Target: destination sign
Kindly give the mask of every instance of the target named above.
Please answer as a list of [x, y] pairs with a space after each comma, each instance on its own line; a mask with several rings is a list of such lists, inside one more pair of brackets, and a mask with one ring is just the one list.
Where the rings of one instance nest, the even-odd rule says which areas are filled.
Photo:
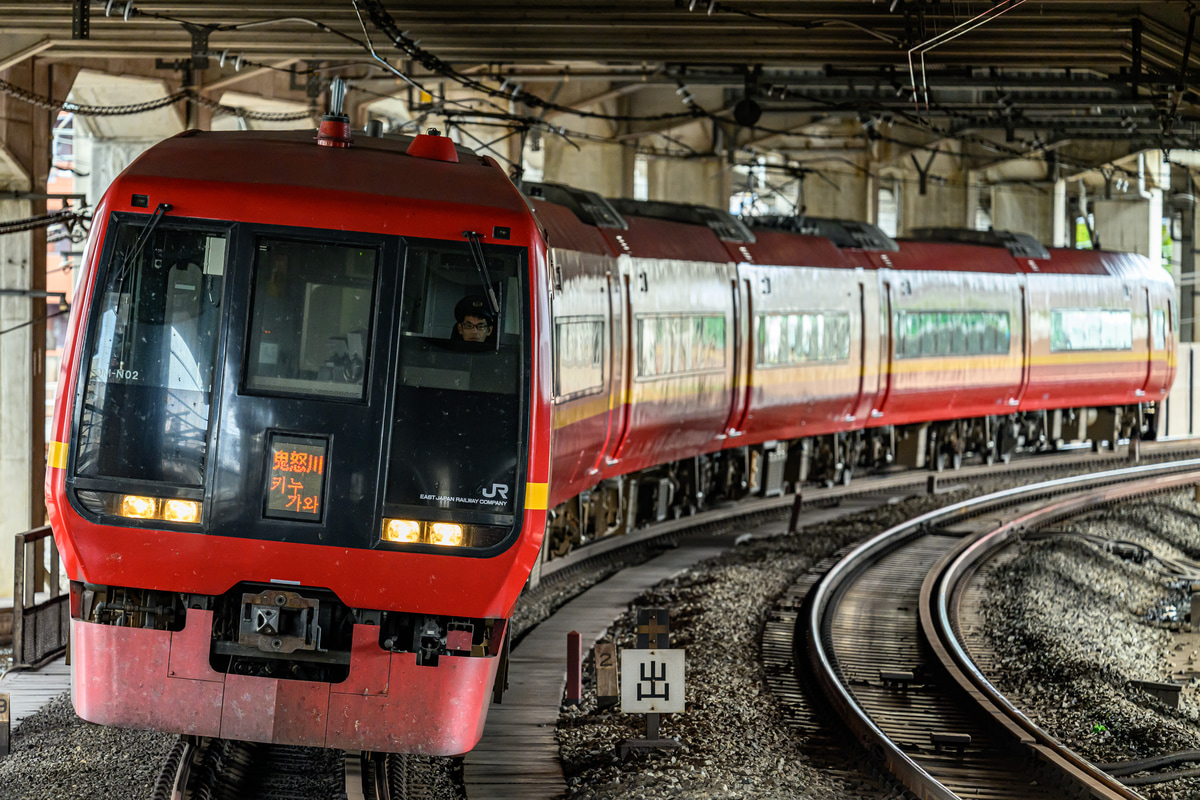
[[271, 433], [269, 438], [265, 517], [319, 522], [323, 518], [328, 440], [324, 438]]

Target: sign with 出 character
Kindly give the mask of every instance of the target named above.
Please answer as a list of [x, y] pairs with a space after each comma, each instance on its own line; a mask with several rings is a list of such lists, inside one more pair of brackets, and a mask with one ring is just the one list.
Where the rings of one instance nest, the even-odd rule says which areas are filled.
[[269, 438], [267, 472], [265, 517], [318, 522], [323, 518], [325, 481], [328, 444], [327, 438], [271, 433]]
[[681, 713], [685, 711], [684, 696], [684, 650], [624, 649], [621, 653], [621, 711], [625, 713]]
[[646, 714], [646, 739], [621, 739], [616, 749], [621, 760], [633, 752], [681, 747], [679, 740], [660, 737], [660, 721], [662, 713], [681, 713], [685, 710], [684, 695], [684, 651], [669, 649], [670, 615], [666, 609], [647, 609], [638, 610], [636, 631], [638, 649], [621, 650], [620, 692], [622, 712]]

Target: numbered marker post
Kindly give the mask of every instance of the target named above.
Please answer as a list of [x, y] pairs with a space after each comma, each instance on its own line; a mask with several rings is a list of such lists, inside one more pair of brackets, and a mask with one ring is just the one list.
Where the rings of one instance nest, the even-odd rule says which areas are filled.
[[8, 755], [10, 750], [10, 699], [8, 693], [0, 693], [0, 757]]
[[619, 695], [617, 673], [617, 658], [615, 644], [609, 643], [599, 643], [594, 646], [594, 662], [596, 670], [596, 687], [598, 704], [600, 708], [607, 708], [617, 704], [620, 699]]

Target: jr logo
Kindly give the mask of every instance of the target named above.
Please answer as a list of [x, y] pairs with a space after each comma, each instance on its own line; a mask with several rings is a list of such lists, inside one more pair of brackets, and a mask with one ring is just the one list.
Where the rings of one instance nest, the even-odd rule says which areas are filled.
[[506, 484], [494, 483], [490, 488], [482, 491], [483, 497], [490, 499], [498, 496], [502, 501], [507, 501], [507, 496], [509, 488]]

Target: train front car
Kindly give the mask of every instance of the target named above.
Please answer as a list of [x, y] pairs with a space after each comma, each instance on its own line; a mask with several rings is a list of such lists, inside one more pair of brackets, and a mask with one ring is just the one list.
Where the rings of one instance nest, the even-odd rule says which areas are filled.
[[392, 752], [457, 755], [477, 743], [507, 647], [506, 623], [539, 550], [545, 525], [549, 421], [534, 347], [544, 315], [544, 244], [525, 202], [495, 162], [457, 149], [444, 136], [316, 142], [311, 133], [187, 133], [151, 148], [115, 181], [98, 208], [55, 412], [47, 495], [55, 535], [71, 580], [73, 699], [79, 716], [97, 723], [234, 739]]

